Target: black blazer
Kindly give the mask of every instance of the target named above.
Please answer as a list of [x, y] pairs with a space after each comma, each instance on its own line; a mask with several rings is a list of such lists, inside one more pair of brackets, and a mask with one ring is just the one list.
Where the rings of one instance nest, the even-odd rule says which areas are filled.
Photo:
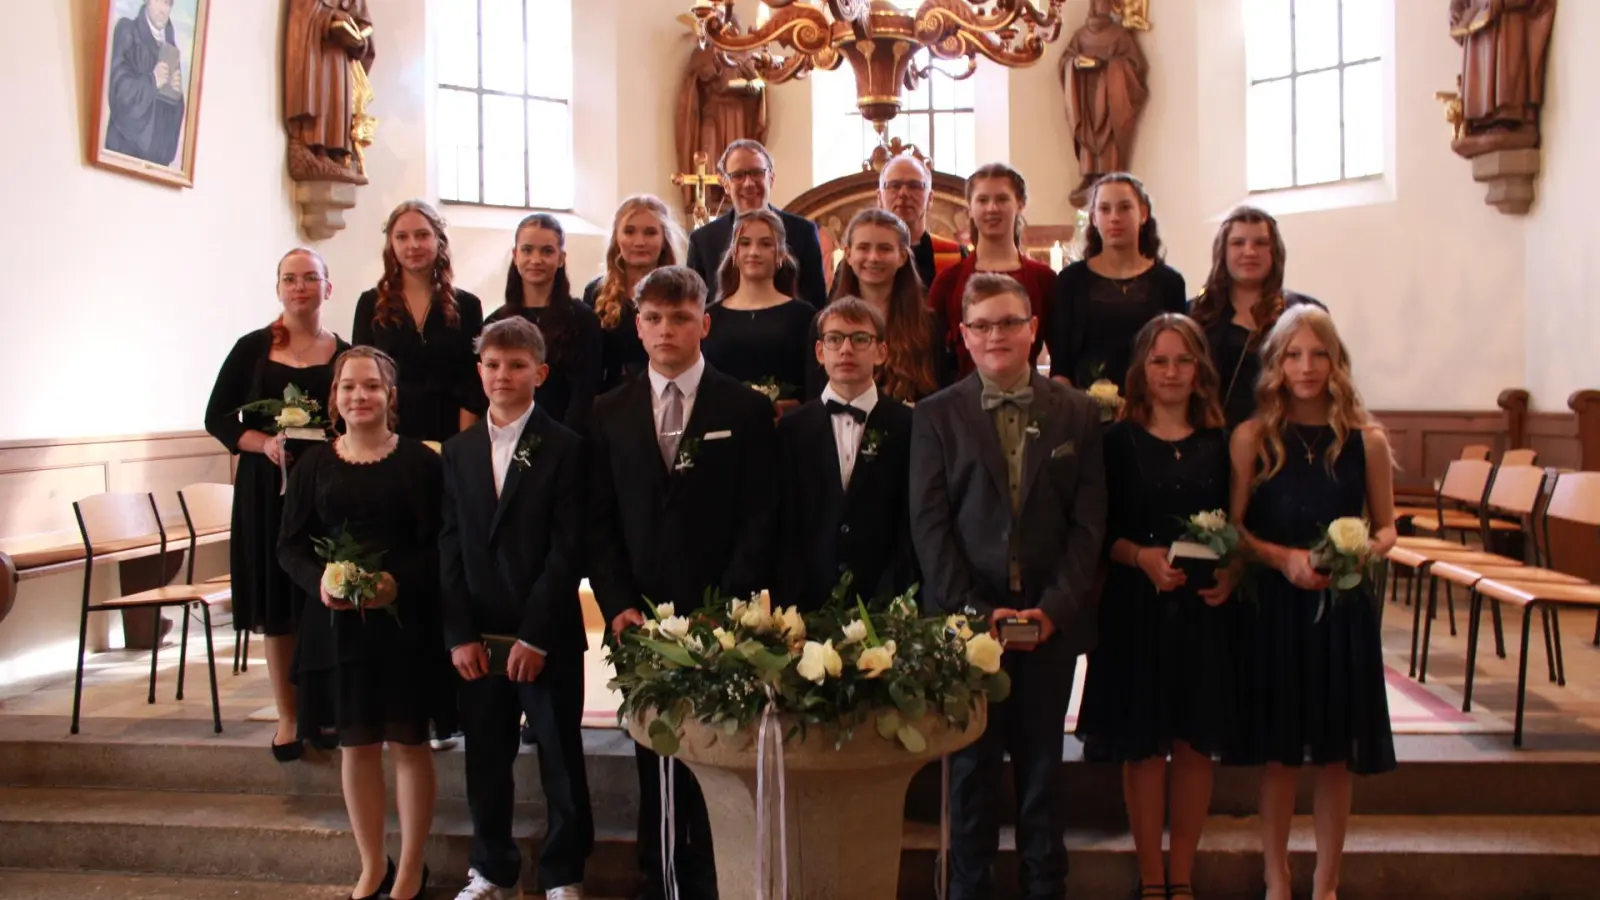
[[512, 634], [551, 655], [570, 654], [579, 658], [587, 646], [578, 596], [584, 519], [584, 463], [582, 439], [535, 406], [519, 439], [519, 448], [537, 438], [525, 468], [512, 459], [500, 495], [496, 498], [487, 418], [443, 444], [444, 482], [442, 525], [439, 538], [444, 629], [447, 648], [477, 641], [486, 633]]
[[[787, 247], [798, 263], [798, 297], [820, 311], [828, 301], [818, 227], [808, 219], [774, 208], [785, 225]], [[735, 213], [731, 211], [696, 229], [690, 236], [686, 265], [700, 275], [708, 287], [708, 300], [713, 302], [719, 299], [717, 271], [731, 242]]]
[[842, 485], [831, 416], [819, 398], [790, 411], [778, 424], [780, 511], [772, 596], [774, 604], [799, 606], [803, 612], [823, 607], [845, 571], [853, 574], [848, 603], [858, 595], [866, 601], [900, 594], [917, 582], [916, 567], [910, 537], [907, 491], [912, 410], [882, 393], [867, 419], [862, 448], [876, 436], [878, 449], [871, 457], [858, 452], [848, 490]]
[[[969, 607], [986, 616], [994, 607], [1039, 608], [1048, 615], [1058, 631], [1051, 641], [1072, 655], [1092, 649], [1096, 638], [1096, 602], [1090, 591], [1106, 532], [1107, 496], [1098, 406], [1082, 392], [1034, 373], [1031, 417], [1040, 433], [1025, 440], [1021, 510], [1013, 515], [1002, 448], [992, 417], [981, 408], [982, 383], [976, 373], [915, 406], [912, 432], [910, 492], [912, 534], [917, 558], [925, 575], [923, 597], [927, 606], [952, 613]], [[1013, 599], [1009, 590], [1009, 551], [1013, 532], [1018, 542], [1022, 597]]]
[[687, 449], [685, 442], [696, 441], [691, 467], [670, 472], [662, 459], [656, 437], [649, 373], [642, 374], [596, 400], [590, 431], [588, 571], [594, 595], [608, 622], [627, 609], [642, 608], [645, 597], [655, 604], [672, 601], [681, 614], [700, 607], [707, 587], [720, 589], [724, 597], [745, 597], [768, 586], [768, 556], [776, 505], [775, 446], [772, 403], [766, 397], [707, 365], [680, 443], [680, 455]]

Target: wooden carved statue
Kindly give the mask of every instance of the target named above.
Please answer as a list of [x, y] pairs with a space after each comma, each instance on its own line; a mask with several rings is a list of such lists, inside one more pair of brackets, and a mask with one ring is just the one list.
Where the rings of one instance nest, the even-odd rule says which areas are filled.
[[1132, 31], [1114, 18], [1115, 0], [1092, 0], [1088, 19], [1069, 39], [1059, 65], [1059, 75], [1065, 97], [1066, 110], [1082, 180], [1070, 200], [1081, 208], [1087, 201], [1088, 190], [1100, 175], [1129, 169], [1139, 116], [1148, 99], [1148, 65]]
[[[752, 139], [765, 144], [768, 126], [766, 90], [754, 71], [727, 65], [711, 47], [693, 49], [680, 90], [676, 119], [676, 147], [679, 172], [695, 173], [695, 153], [702, 153], [714, 166], [728, 144], [738, 139]], [[706, 201], [711, 210], [717, 209], [722, 199], [721, 186], [712, 186]], [[693, 187], [684, 186], [686, 210], [693, 210], [696, 200]]]
[[1531, 148], [1539, 145], [1539, 112], [1542, 102], [1547, 53], [1555, 12], [1556, 0], [1450, 0], [1450, 35], [1463, 47], [1463, 65], [1458, 87], [1461, 108], [1458, 135], [1451, 145], [1458, 154], [1469, 159], [1492, 151]]
[[367, 0], [289, 0], [284, 53], [284, 111], [288, 137], [288, 163], [291, 178], [299, 182], [367, 183], [362, 152], [371, 142], [377, 121], [365, 112], [373, 94], [367, 77], [374, 60], [372, 25]]

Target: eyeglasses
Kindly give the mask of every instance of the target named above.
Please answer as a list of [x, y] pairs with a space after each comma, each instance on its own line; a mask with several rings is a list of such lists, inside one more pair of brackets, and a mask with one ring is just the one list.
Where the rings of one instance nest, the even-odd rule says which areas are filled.
[[963, 323], [964, 328], [981, 337], [987, 337], [991, 332], [1003, 337], [1012, 336], [1033, 320], [1029, 318], [1017, 317], [1009, 317], [995, 321], [979, 320]]
[[753, 168], [725, 173], [725, 177], [731, 182], [740, 182], [750, 180], [760, 181], [765, 179], [770, 170], [763, 168]]
[[884, 192], [891, 194], [902, 191], [913, 193], [919, 193], [927, 190], [927, 183], [920, 180], [895, 180], [882, 183]]
[[871, 348], [878, 340], [877, 336], [870, 333], [861, 331], [846, 333], [835, 331], [830, 331], [823, 334], [821, 338], [822, 342], [826, 348], [836, 350], [842, 347], [847, 339], [854, 349], [863, 351]]
[[321, 285], [325, 280], [320, 274], [314, 272], [298, 277], [291, 272], [279, 276], [279, 283], [285, 287], [292, 287], [298, 283], [313, 287]]

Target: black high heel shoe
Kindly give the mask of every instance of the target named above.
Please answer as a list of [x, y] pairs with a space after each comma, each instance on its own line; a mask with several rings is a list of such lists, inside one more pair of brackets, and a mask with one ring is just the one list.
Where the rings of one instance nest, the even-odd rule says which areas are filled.
[[279, 763], [287, 763], [299, 760], [304, 756], [304, 742], [300, 740], [296, 740], [283, 744], [271, 743], [272, 757]]
[[[397, 897], [392, 894], [388, 894], [390, 900], [419, 900], [426, 894], [430, 877], [429, 867], [425, 864], [423, 868], [419, 887], [416, 893], [410, 898], [401, 898]], [[392, 878], [389, 885], [392, 887]]]
[[386, 858], [386, 872], [377, 891], [364, 897], [357, 898], [352, 894], [349, 900], [379, 900], [383, 896], [388, 894], [392, 887], [397, 874], [396, 865], [392, 858]]

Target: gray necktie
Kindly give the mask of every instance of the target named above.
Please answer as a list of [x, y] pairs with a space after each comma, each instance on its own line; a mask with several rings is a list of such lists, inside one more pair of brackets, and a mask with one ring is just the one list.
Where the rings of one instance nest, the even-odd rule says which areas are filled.
[[671, 471], [684, 424], [683, 396], [675, 382], [668, 382], [663, 392], [661, 421], [658, 440], [664, 463]]

